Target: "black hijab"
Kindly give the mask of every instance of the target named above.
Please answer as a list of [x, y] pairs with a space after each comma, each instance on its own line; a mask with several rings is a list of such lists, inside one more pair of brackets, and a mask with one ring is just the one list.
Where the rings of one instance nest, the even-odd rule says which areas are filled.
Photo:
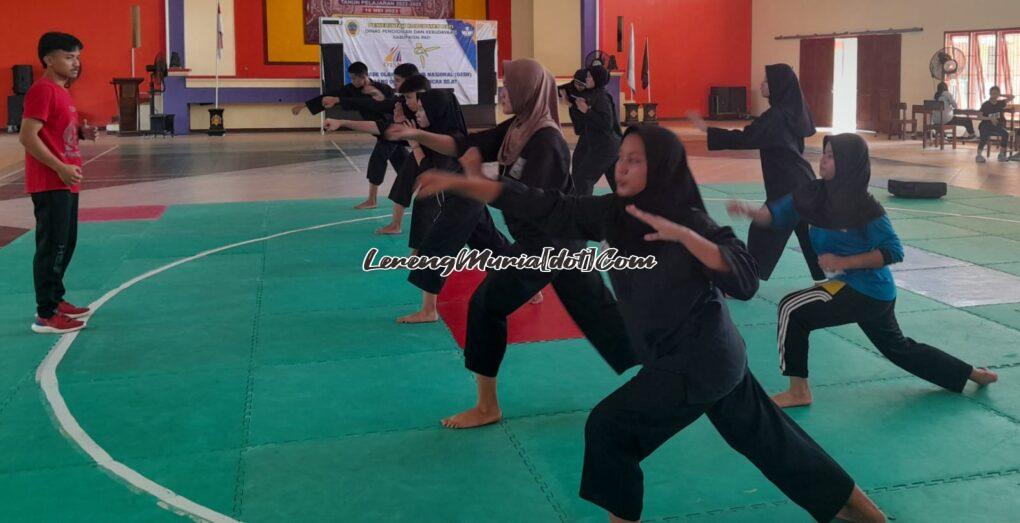
[[791, 132], [798, 137], [804, 138], [814, 135], [816, 131], [814, 123], [796, 75], [792, 68], [786, 64], [766, 65], [766, 78], [769, 89], [769, 101], [772, 108], [781, 112]]
[[640, 193], [632, 197], [616, 197], [617, 208], [607, 228], [607, 239], [610, 245], [625, 253], [637, 254], [654, 252], [664, 243], [645, 241], [644, 236], [655, 231], [650, 227], [625, 211], [626, 206], [633, 204], [639, 209], [681, 223], [694, 213], [706, 213], [705, 206], [688, 165], [685, 148], [674, 132], [658, 126], [644, 125], [629, 126], [625, 136], [636, 134], [644, 143], [647, 162], [646, 186]]
[[575, 81], [585, 84], [587, 79], [588, 70], [584, 68], [576, 70], [571, 81], [566, 84], [558, 86], [557, 89], [564, 92], [567, 96], [567, 101], [572, 105], [574, 104], [573, 97], [584, 97], [588, 95], [590, 90], [581, 91], [575, 86]]
[[467, 128], [461, 108], [453, 91], [448, 89], [433, 89], [417, 93], [418, 100], [427, 117], [429, 124], [428, 131], [434, 133], [451, 135], [456, 134], [467, 135]]
[[594, 65], [589, 67], [588, 67], [586, 71], [591, 74], [594, 84], [593, 89], [603, 89], [608, 85], [610, 78], [610, 72], [603, 65]]
[[867, 143], [859, 135], [848, 133], [825, 137], [823, 145], [831, 145], [835, 166], [835, 177], [831, 180], [818, 179], [800, 186], [793, 194], [794, 207], [804, 221], [821, 228], [839, 230], [862, 228], [875, 219], [885, 214], [885, 210], [867, 190], [870, 179], [870, 163]]

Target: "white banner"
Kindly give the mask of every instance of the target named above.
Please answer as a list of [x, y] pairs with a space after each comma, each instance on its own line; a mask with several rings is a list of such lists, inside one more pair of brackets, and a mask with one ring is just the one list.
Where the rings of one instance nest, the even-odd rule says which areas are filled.
[[401, 63], [413, 63], [430, 81], [432, 88], [453, 88], [460, 103], [466, 105], [478, 105], [478, 41], [496, 39], [496, 21], [478, 21], [407, 18], [349, 18], [333, 19], [321, 18], [320, 23], [320, 44], [342, 43], [344, 47], [344, 83], [350, 82], [346, 70], [351, 63], [359, 61], [367, 65], [371, 80], [392, 85], [392, 70]]

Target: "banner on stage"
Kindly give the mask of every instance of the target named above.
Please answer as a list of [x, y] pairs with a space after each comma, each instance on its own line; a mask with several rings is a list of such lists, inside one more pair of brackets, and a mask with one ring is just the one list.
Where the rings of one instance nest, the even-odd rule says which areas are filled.
[[350, 63], [361, 61], [368, 66], [370, 79], [392, 85], [392, 70], [401, 63], [413, 63], [430, 81], [432, 87], [453, 89], [460, 103], [466, 105], [478, 105], [478, 41], [496, 40], [496, 22], [446, 19], [386, 18], [356, 18], [320, 19], [320, 44], [343, 44], [344, 62], [343, 66], [344, 82], [350, 82], [346, 69]]
[[303, 0], [304, 13], [304, 36], [306, 44], [319, 44], [319, 19], [323, 17], [339, 17], [353, 15], [373, 17], [417, 17], [433, 19], [443, 19], [454, 18], [454, 0]]

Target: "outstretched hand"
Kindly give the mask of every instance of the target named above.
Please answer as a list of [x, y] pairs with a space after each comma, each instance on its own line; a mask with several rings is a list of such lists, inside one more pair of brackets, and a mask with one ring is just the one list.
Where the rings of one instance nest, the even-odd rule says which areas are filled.
[[476, 200], [483, 203], [490, 203], [499, 198], [502, 191], [502, 184], [483, 178], [469, 178], [449, 172], [432, 169], [418, 176], [417, 193], [416, 198], [422, 198], [446, 191], [452, 191], [464, 197]]
[[459, 182], [464, 180], [463, 177], [447, 171], [436, 169], [431, 169], [418, 176], [416, 187], [416, 198], [421, 199], [455, 188]]
[[652, 227], [657, 232], [646, 234], [644, 238], [647, 241], [666, 241], [681, 242], [690, 236], [691, 232], [689, 228], [674, 222], [666, 218], [640, 210], [634, 205], [628, 205], [625, 210], [636, 218]]
[[324, 123], [324, 128], [328, 131], [336, 131], [345, 126], [346, 121], [344, 120], [335, 119], [327, 118]]
[[686, 113], [688, 118], [694, 126], [697, 129], [701, 132], [706, 133], [708, 129], [708, 127], [705, 121], [701, 116], [699, 112], [695, 110], [691, 110]]
[[410, 120], [406, 120], [404, 125], [392, 125], [387, 128], [384, 133], [384, 138], [389, 141], [415, 140], [417, 137], [418, 130], [413, 127], [413, 124], [409, 125]]
[[756, 209], [750, 206], [745, 202], [737, 200], [729, 200], [726, 205], [728, 214], [732, 217], [751, 217]]

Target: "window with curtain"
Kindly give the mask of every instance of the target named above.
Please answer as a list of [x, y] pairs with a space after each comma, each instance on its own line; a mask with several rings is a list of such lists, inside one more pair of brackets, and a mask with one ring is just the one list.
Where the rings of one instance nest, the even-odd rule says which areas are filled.
[[988, 89], [994, 85], [999, 85], [1003, 93], [1014, 94], [1020, 90], [1020, 28], [1010, 29], [949, 32], [945, 33], [945, 46], [958, 48], [967, 58], [967, 64], [957, 74], [947, 79], [950, 91], [961, 107], [968, 109], [977, 109], [987, 97]]

